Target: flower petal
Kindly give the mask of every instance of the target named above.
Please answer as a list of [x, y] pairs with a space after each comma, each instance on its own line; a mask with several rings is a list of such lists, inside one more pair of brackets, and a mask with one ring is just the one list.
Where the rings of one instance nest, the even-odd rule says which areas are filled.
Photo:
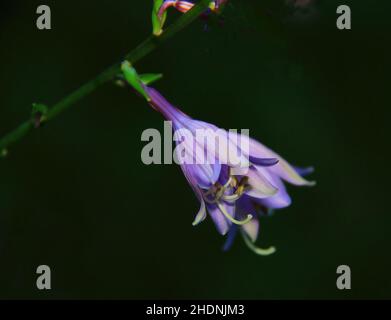
[[308, 181], [302, 177], [300, 175], [289, 163], [276, 153], [270, 149], [259, 142], [249, 137], [244, 137], [248, 139], [249, 147], [249, 156], [257, 158], [277, 158], [280, 162], [274, 166], [270, 167], [270, 170], [279, 176], [286, 181], [292, 183], [290, 184], [305, 186], [312, 186], [316, 183]]
[[248, 235], [252, 242], [255, 242], [258, 236], [259, 228], [259, 221], [257, 218], [253, 218], [253, 219], [244, 225], [242, 227], [243, 231]]
[[203, 199], [202, 191], [199, 188], [195, 179], [192, 175], [190, 170], [188, 166], [184, 165], [181, 168], [183, 172], [186, 179], [193, 190], [197, 198], [200, 202], [200, 208], [193, 222], [193, 226], [197, 225], [203, 221], [206, 217], [206, 208], [205, 203]]
[[213, 156], [221, 164], [226, 164], [232, 167], [237, 167], [244, 168], [249, 167], [250, 163], [248, 156], [242, 152], [238, 144], [242, 144], [241, 135], [237, 135], [231, 138], [229, 132], [213, 125], [202, 121], [194, 120], [192, 124], [193, 131], [200, 130], [204, 131], [198, 131], [198, 135], [196, 134], [198, 145], [203, 147], [209, 156]]
[[252, 164], [261, 166], [266, 167], [274, 166], [274, 165], [278, 164], [279, 160], [275, 158], [259, 158], [253, 157], [250, 155], [249, 159]]
[[[231, 225], [231, 222], [226, 218], [225, 217], [216, 204], [207, 204], [207, 206], [208, 212], [212, 219], [217, 229], [220, 234], [225, 235], [228, 231]], [[234, 217], [235, 211], [235, 205], [224, 202], [221, 203], [224, 207], [227, 213]]]
[[201, 205], [199, 210], [192, 224], [194, 226], [195, 226], [202, 222], [206, 217], [206, 208], [205, 203], [203, 199], [201, 199]]
[[238, 229], [238, 226], [236, 225], [232, 225], [228, 232], [228, 234], [225, 242], [222, 249], [223, 251], [227, 251], [231, 248], [234, 241], [236, 237]]
[[250, 185], [250, 189], [246, 191], [247, 195], [257, 198], [264, 198], [269, 197], [275, 195], [278, 191], [277, 187], [272, 184], [262, 172], [253, 167], [249, 171], [247, 175], [248, 179], [248, 184]]
[[278, 188], [278, 192], [274, 195], [270, 197], [262, 199], [257, 200], [258, 203], [268, 208], [275, 209], [287, 207], [291, 204], [291, 199], [282, 180], [276, 175], [270, 172], [270, 168], [258, 167], [257, 165], [256, 170], [263, 174], [272, 184]]
[[279, 163], [269, 169], [286, 181], [291, 183], [295, 185], [300, 185], [304, 186], [305, 185], [310, 186], [314, 185], [314, 182], [307, 181], [307, 180], [300, 176], [297, 172], [289, 163], [276, 153], [264, 146], [260, 143], [250, 138], [250, 151], [252, 155], [255, 154], [258, 156], [262, 155], [265, 157], [274, 157], [279, 159]]
[[254, 218], [247, 223], [241, 226], [243, 231], [248, 235], [251, 241], [255, 242], [258, 236], [259, 228], [259, 221], [257, 217], [258, 213], [255, 206], [254, 199], [244, 194], [236, 203], [236, 217], [239, 219], [245, 218], [250, 213]]

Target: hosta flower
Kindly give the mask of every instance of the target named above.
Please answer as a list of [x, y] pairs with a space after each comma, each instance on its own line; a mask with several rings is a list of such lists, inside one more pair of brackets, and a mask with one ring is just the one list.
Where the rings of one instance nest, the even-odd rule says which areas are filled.
[[200, 202], [200, 208], [194, 220], [193, 225], [197, 225], [209, 215], [222, 235], [228, 234], [228, 239], [224, 248], [228, 250], [239, 228], [247, 245], [256, 253], [266, 255], [274, 252], [274, 248], [264, 249], [259, 248], [254, 245], [258, 235], [259, 225], [258, 217], [268, 213], [270, 209], [284, 208], [290, 205], [291, 200], [287, 192], [283, 181], [299, 186], [314, 185], [302, 177], [311, 170], [295, 168], [270, 149], [245, 135], [221, 129], [212, 124], [192, 119], [177, 108], [172, 105], [159, 93], [149, 86], [144, 76], [139, 76], [130, 63], [125, 61], [121, 68], [127, 82], [149, 102], [151, 106], [171, 122], [175, 133], [174, 138], [177, 143], [175, 151], [178, 160], [184, 174]]
[[[200, 208], [194, 220], [193, 225], [197, 225], [209, 215], [215, 224], [219, 233], [223, 235], [229, 233], [225, 249], [229, 248], [236, 233], [239, 229], [247, 245], [258, 254], [269, 254], [274, 252], [274, 248], [264, 249], [257, 248], [254, 243], [258, 236], [259, 224], [258, 216], [267, 214], [268, 210], [290, 206], [291, 200], [284, 185], [284, 181], [299, 186], [306, 186], [314, 184], [301, 177], [299, 170], [293, 167], [277, 154], [260, 143], [244, 135], [220, 129], [212, 124], [192, 119], [168, 102], [162, 95], [152, 88], [144, 86], [145, 91], [149, 98], [149, 103], [167, 119], [172, 121], [174, 132], [179, 132], [183, 129], [195, 136], [198, 130], [205, 130], [207, 134], [226, 142], [222, 148], [208, 142], [196, 140], [195, 145], [179, 139], [184, 145], [182, 149], [189, 159], [194, 161], [181, 163], [181, 169], [200, 202]], [[196, 160], [205, 153], [211, 154], [215, 161], [203, 163]]]

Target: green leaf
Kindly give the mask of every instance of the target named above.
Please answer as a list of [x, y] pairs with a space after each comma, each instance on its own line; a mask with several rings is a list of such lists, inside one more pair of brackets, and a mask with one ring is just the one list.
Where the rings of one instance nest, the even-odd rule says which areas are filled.
[[148, 101], [150, 101], [150, 99], [143, 86], [143, 84], [139, 76], [136, 71], [128, 61], [122, 62], [121, 69], [127, 82], [137, 91]]
[[149, 85], [159, 80], [163, 77], [163, 74], [154, 74], [151, 73], [147, 74], [141, 74], [139, 77], [141, 81], [144, 85]]
[[39, 128], [42, 124], [43, 123], [47, 120], [46, 116], [49, 110], [49, 109], [46, 105], [38, 103], [33, 103], [32, 108], [32, 120], [35, 128]]
[[40, 114], [43, 115], [47, 114], [48, 110], [49, 110], [47, 106], [43, 104], [37, 103], [33, 103], [32, 108], [32, 115]]

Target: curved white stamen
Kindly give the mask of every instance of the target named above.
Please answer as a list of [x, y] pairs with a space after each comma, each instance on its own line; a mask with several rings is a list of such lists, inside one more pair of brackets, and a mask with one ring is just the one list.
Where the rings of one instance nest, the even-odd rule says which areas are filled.
[[231, 195], [224, 195], [223, 194], [222, 199], [229, 202], [235, 202], [239, 199], [241, 198], [242, 194], [233, 194]]
[[[216, 203], [216, 201], [220, 199], [224, 194], [225, 190], [229, 187], [232, 181], [232, 177], [230, 176], [228, 180], [216, 193], [215, 199], [214, 200], [204, 199], [209, 203]], [[208, 191], [204, 193], [205, 198], [214, 192], [213, 188], [215, 187], [213, 185]]]
[[222, 188], [224, 189], [224, 192], [226, 188], [229, 187], [232, 181], [232, 177], [230, 176], [228, 180], [224, 185]]
[[266, 249], [260, 248], [254, 245], [254, 244], [244, 232], [243, 231], [241, 232], [244, 240], [249, 249], [251, 250], [258, 255], [265, 256], [271, 255], [272, 254], [276, 252], [276, 248], [273, 246], [270, 247]]
[[241, 221], [234, 218], [229, 214], [228, 213], [220, 202], [217, 201], [216, 203], [219, 209], [227, 219], [231, 221], [233, 223], [237, 225], [243, 225], [249, 222], [253, 217], [251, 214], [247, 215], [247, 219], [246, 217], [243, 221], [242, 219]]

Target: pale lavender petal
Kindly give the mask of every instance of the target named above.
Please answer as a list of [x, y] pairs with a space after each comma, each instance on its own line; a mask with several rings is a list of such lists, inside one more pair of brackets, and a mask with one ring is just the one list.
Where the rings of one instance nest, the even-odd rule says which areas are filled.
[[241, 226], [244, 232], [248, 235], [252, 242], [255, 242], [258, 236], [259, 228], [259, 222], [258, 218], [255, 217], [247, 223], [242, 226]]
[[242, 152], [238, 145], [238, 141], [230, 138], [230, 133], [223, 129], [217, 127], [213, 125], [202, 121], [194, 120], [191, 128], [202, 129], [206, 137], [208, 138], [203, 141], [198, 141], [198, 144], [201, 144], [206, 152], [210, 155], [213, 155], [218, 162], [222, 164], [227, 164], [231, 167], [248, 167], [250, 163], [248, 155]]
[[200, 202], [200, 208], [193, 222], [193, 226], [197, 225], [198, 224], [203, 221], [206, 217], [206, 208], [205, 203], [203, 199], [202, 192], [199, 188], [195, 179], [191, 174], [188, 167], [184, 164], [181, 168], [183, 172], [186, 179], [193, 190], [197, 198]]
[[249, 156], [257, 158], [277, 158], [280, 162], [274, 166], [270, 167], [269, 170], [276, 174], [286, 181], [287, 181], [295, 185], [303, 185], [310, 186], [314, 185], [314, 182], [307, 181], [307, 180], [300, 176], [297, 172], [289, 163], [276, 153], [259, 142], [249, 137], [245, 136], [244, 139], [248, 138], [249, 148]]
[[258, 199], [255, 201], [259, 201], [260, 204], [268, 208], [273, 209], [279, 209], [287, 207], [291, 205], [291, 199], [288, 193], [284, 190], [283, 192], [280, 192], [276, 195], [269, 198], [262, 199]]
[[195, 226], [202, 222], [206, 217], [206, 209], [205, 202], [202, 198], [201, 201], [201, 205], [199, 210], [192, 224], [194, 226]]
[[221, 167], [222, 166], [218, 164], [210, 165], [199, 165], [193, 164], [195, 165], [186, 165], [194, 178], [194, 180], [199, 187], [204, 189], [208, 189], [218, 181], [220, 173]]
[[271, 181], [267, 179], [263, 172], [260, 171], [253, 167], [249, 169], [247, 176], [248, 178], [248, 184], [250, 185], [250, 189], [245, 193], [250, 196], [258, 198], [264, 198], [269, 197], [275, 195], [278, 191], [277, 187], [273, 185]]
[[188, 116], [168, 102], [158, 91], [153, 88], [144, 85], [144, 89], [147, 93], [151, 100], [150, 103], [153, 107], [153, 108], [162, 113], [164, 117], [168, 120], [170, 120], [174, 123], [178, 124], [178, 125], [185, 121], [192, 120]]
[[224, 216], [217, 206], [218, 205], [212, 204], [207, 204], [207, 206], [208, 212], [214, 223], [217, 229], [220, 234], [225, 235], [228, 231], [230, 226], [229, 222]]
[[258, 203], [268, 208], [276, 209], [281, 208], [288, 207], [291, 203], [291, 199], [288, 193], [284, 184], [279, 177], [269, 172], [268, 169], [261, 167], [255, 167], [260, 172], [270, 181], [278, 188], [278, 192], [274, 195], [270, 197], [256, 200]]

